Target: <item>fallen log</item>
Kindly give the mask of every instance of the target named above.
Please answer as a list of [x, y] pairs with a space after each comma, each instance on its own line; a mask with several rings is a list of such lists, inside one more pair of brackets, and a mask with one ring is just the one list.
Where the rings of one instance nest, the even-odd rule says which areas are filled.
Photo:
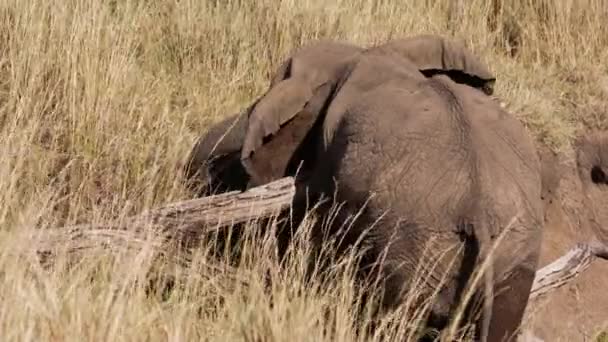
[[290, 207], [295, 191], [294, 180], [289, 177], [242, 192], [236, 191], [172, 203], [162, 207], [146, 211], [140, 214], [99, 224], [82, 224], [57, 228], [39, 229], [34, 236], [36, 252], [42, 256], [49, 256], [59, 249], [72, 253], [82, 251], [90, 248], [102, 246], [112, 249], [119, 247], [134, 247], [152, 242], [160, 248], [163, 243], [169, 241], [187, 244], [196, 243], [203, 234], [208, 234], [226, 227], [271, 217]]
[[[295, 191], [294, 178], [288, 177], [242, 192], [235, 191], [212, 196], [173, 203], [163, 207], [147, 211], [135, 216], [102, 224], [84, 224], [66, 227], [41, 230], [36, 247], [38, 254], [50, 254], [58, 247], [71, 251], [81, 251], [102, 244], [110, 248], [115, 248], [119, 246], [142, 245], [144, 236], [162, 236], [159, 245], [168, 240], [182, 241], [187, 240], [197, 240], [201, 234], [219, 230], [226, 227], [258, 219], [268, 218], [290, 207]], [[529, 300], [534, 301], [551, 291], [564, 285], [588, 268], [595, 258], [608, 259], [608, 247], [596, 241], [587, 244], [579, 244], [563, 256], [537, 271]]]

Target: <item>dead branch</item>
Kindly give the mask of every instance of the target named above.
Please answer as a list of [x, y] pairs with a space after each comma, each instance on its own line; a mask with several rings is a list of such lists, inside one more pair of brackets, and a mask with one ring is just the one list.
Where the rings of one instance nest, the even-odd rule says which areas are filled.
[[101, 246], [113, 249], [120, 247], [142, 247], [144, 240], [160, 248], [163, 243], [167, 241], [186, 243], [194, 243], [203, 235], [227, 227], [273, 216], [288, 208], [295, 193], [294, 179], [288, 177], [242, 192], [236, 191], [173, 203], [156, 209], [149, 210], [137, 215], [100, 224], [84, 224], [55, 228], [36, 230], [35, 237], [36, 250], [39, 255], [49, 255], [59, 248], [71, 253]]
[[595, 258], [608, 259], [608, 246], [602, 244], [598, 241], [593, 241], [589, 243], [580, 243], [564, 255], [553, 262], [537, 271], [530, 296], [530, 301], [535, 300], [547, 293], [562, 286], [580, 274], [589, 267]]

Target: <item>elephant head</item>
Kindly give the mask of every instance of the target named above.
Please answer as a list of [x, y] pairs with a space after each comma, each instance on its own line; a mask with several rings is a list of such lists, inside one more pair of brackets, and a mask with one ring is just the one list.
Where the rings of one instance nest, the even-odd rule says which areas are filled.
[[[213, 191], [222, 192], [236, 190], [244, 190], [249, 182], [249, 176], [241, 164], [240, 157], [248, 125], [250, 113], [253, 107], [260, 108], [268, 107], [268, 99], [256, 107], [255, 103], [239, 114], [230, 116], [211, 127], [197, 142], [190, 153], [184, 172], [190, 189], [194, 191], [199, 195], [208, 195]], [[332, 68], [359, 52], [363, 49], [351, 44], [326, 40], [321, 40], [299, 48], [292, 52], [274, 73], [271, 78], [268, 93], [284, 97], [289, 91], [289, 84], [297, 84], [298, 89], [302, 91], [311, 91], [322, 83], [328, 75], [332, 74]], [[255, 114], [252, 123], [256, 126]], [[292, 81], [295, 77], [300, 81]], [[286, 81], [287, 86], [280, 83]], [[290, 97], [285, 97], [288, 102]]]
[[[486, 94], [491, 94], [495, 78], [484, 64], [475, 56], [460, 44], [435, 35], [421, 35], [395, 40], [364, 50], [348, 45], [337, 45], [333, 47], [326, 42], [319, 44], [319, 49], [325, 49], [329, 55], [340, 56], [324, 63], [331, 63], [322, 68], [323, 60], [314, 57], [313, 53], [303, 53], [296, 58], [290, 58], [283, 64], [273, 79], [271, 88], [260, 100], [251, 112], [241, 155], [243, 165], [251, 177], [252, 185], [257, 185], [299, 172], [305, 174], [313, 162], [317, 147], [303, 142], [312, 140], [317, 134], [312, 131], [321, 128], [327, 110], [334, 95], [341, 87], [341, 83], [363, 54], [394, 55], [407, 60], [408, 66], [412, 64], [421, 77], [429, 78], [439, 74], [447, 75], [454, 81], [481, 90]], [[334, 130], [331, 123], [329, 130]]]
[[236, 190], [244, 190], [250, 178], [240, 163], [240, 152], [244, 135], [246, 131], [248, 113], [245, 111], [238, 114], [231, 115], [210, 127], [197, 141], [189, 154], [184, 170], [184, 175], [186, 179], [188, 188], [199, 196], [205, 196], [217, 192], [224, 192]]
[[[186, 188], [197, 197], [201, 197], [233, 191], [241, 191], [245, 190], [250, 178], [240, 162], [240, 153], [248, 122], [249, 108], [237, 114], [230, 115], [209, 127], [203, 135], [197, 140], [189, 154], [183, 169]], [[246, 224], [242, 223], [235, 225], [234, 229], [219, 230], [212, 233], [214, 243], [209, 245], [211, 254], [219, 257], [224, 256], [227, 250], [238, 255], [238, 245], [243, 235], [241, 227]]]
[[606, 132], [596, 131], [577, 138], [575, 145], [576, 147], [576, 161], [578, 172], [582, 187], [582, 191], [588, 212], [587, 216], [591, 227], [598, 239], [604, 243], [608, 242], [608, 200], [608, 135]]

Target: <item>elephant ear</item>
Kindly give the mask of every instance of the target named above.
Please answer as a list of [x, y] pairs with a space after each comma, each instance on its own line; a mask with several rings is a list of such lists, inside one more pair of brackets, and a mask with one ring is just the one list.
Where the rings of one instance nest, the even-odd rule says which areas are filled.
[[420, 35], [409, 38], [393, 41], [386, 44], [383, 48], [390, 50], [412, 61], [427, 78], [437, 74], [447, 74], [454, 82], [466, 84], [481, 90], [488, 95], [492, 95], [494, 84], [496, 79], [494, 75], [484, 63], [461, 44], [437, 35]]
[[250, 176], [250, 185], [254, 186], [263, 184], [284, 177], [296, 151], [310, 132], [325, 106], [333, 90], [333, 83], [326, 82], [313, 89], [297, 78], [290, 78], [279, 83], [268, 91], [252, 110], [249, 117], [249, 123], [243, 143], [241, 154], [241, 162]]

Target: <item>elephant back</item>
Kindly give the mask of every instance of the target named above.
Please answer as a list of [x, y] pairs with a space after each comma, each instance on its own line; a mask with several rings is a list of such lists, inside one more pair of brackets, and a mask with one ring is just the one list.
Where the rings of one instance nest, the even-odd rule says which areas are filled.
[[376, 46], [375, 49], [382, 51], [395, 53], [409, 59], [426, 77], [436, 74], [448, 74], [455, 82], [466, 84], [476, 88], [480, 89], [490, 96], [493, 92], [493, 88], [496, 78], [485, 63], [463, 45], [454, 40], [435, 35], [426, 34], [400, 39], [392, 40], [386, 43]]

